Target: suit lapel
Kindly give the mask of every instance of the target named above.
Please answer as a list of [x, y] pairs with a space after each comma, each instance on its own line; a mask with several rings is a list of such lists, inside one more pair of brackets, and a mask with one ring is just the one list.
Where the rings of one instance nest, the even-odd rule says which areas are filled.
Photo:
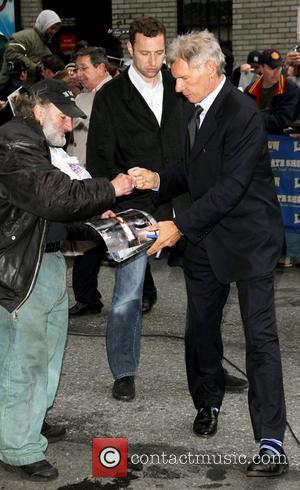
[[219, 122], [226, 112], [226, 104], [224, 104], [228, 94], [231, 90], [232, 85], [227, 79], [224, 85], [213, 103], [209, 109], [197, 134], [196, 138], [195, 143], [191, 152], [191, 155], [195, 156], [196, 154], [200, 152], [204, 149], [208, 142], [213, 136], [216, 132], [219, 126]]
[[163, 90], [163, 103], [162, 112], [161, 127], [163, 127], [172, 116], [172, 112], [176, 107], [176, 102], [175, 83], [173, 79], [169, 73], [164, 70], [162, 72], [164, 92]]
[[[151, 122], [151, 125], [155, 124], [159, 126], [158, 122], [154, 114], [140, 93], [132, 83], [128, 75], [128, 68], [123, 74], [126, 82], [124, 88], [123, 97], [126, 102], [130, 106], [130, 110], [135, 112], [138, 118], [142, 116]], [[160, 127], [163, 127], [172, 116], [173, 110], [176, 109], [176, 103], [175, 82], [169, 73], [164, 70], [162, 72], [163, 88], [164, 86], [163, 95], [163, 102], [161, 123]]]
[[119, 76], [124, 76], [123, 98], [124, 102], [128, 105], [130, 112], [136, 114], [137, 119], [143, 118], [145, 121], [149, 121], [152, 128], [155, 123], [158, 127], [158, 122], [154, 114], [140, 93], [132, 83], [128, 75], [128, 68], [127, 70]]

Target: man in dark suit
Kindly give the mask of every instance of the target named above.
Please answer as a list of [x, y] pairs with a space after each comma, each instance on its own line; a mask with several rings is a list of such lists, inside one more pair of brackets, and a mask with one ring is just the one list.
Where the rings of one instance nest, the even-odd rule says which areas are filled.
[[[130, 27], [128, 49], [132, 57], [132, 65], [123, 73], [106, 84], [95, 96], [93, 110], [91, 115], [87, 145], [87, 168], [93, 177], [100, 176], [116, 175], [121, 167], [126, 173], [129, 168], [138, 163], [156, 172], [179, 161], [181, 151], [179, 113], [177, 106], [177, 98], [174, 88], [174, 81], [167, 70], [161, 70], [165, 57], [165, 26], [154, 18], [142, 18], [133, 22]], [[107, 328], [107, 349], [109, 364], [115, 379], [113, 390], [113, 395], [116, 399], [126, 401], [133, 399], [135, 395], [134, 377], [138, 366], [139, 359], [143, 285], [148, 256], [142, 255], [117, 266], [113, 298]], [[134, 208], [143, 210], [165, 219], [171, 216], [171, 204], [166, 208], [158, 210], [151, 197], [151, 192], [145, 193], [136, 190], [131, 199], [120, 200], [114, 211], [119, 211]], [[151, 275], [148, 279], [148, 293], [157, 295]]]
[[159, 198], [169, 198], [188, 191], [192, 200], [190, 208], [177, 215], [173, 221], [160, 222], [154, 229], [159, 229], [159, 237], [148, 253], [155, 253], [164, 246], [173, 246], [181, 237], [186, 243], [183, 262], [188, 296], [188, 322], [186, 336], [186, 362], [189, 387], [195, 406], [198, 411], [193, 428], [197, 435], [203, 437], [213, 436], [217, 430], [218, 416], [224, 394], [224, 373], [222, 367], [222, 341], [220, 331], [222, 312], [228, 296], [230, 282], [237, 282], [240, 308], [246, 336], [246, 365], [249, 384], [249, 407], [255, 439], [260, 441], [259, 454], [247, 470], [247, 476], [277, 476], [288, 470], [288, 462], [282, 447], [286, 422], [281, 363], [274, 308], [273, 273], [282, 248], [283, 232], [281, 214], [274, 187], [263, 122], [255, 104], [235, 88], [224, 76], [224, 56], [213, 34], [204, 31], [177, 37], [170, 46], [170, 58], [172, 73], [176, 81], [176, 91], [183, 93], [188, 100], [186, 107], [187, 129], [186, 160], [184, 166], [173, 167], [157, 174], [136, 167], [129, 171], [137, 188], [159, 190]]

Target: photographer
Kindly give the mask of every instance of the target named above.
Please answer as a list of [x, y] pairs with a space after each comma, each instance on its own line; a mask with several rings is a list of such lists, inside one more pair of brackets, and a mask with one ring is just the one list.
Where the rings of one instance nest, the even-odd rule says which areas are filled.
[[300, 87], [300, 45], [296, 45], [293, 49], [293, 50], [288, 52], [286, 56], [287, 74], [287, 78], [288, 78], [293, 81]]

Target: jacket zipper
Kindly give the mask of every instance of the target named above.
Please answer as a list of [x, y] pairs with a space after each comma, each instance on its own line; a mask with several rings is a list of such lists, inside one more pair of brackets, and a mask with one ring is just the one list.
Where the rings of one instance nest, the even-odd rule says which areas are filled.
[[13, 310], [12, 315], [13, 320], [17, 320], [18, 316], [18, 311], [20, 308], [26, 301], [31, 293], [35, 283], [40, 264], [41, 260], [41, 257], [42, 245], [44, 241], [44, 238], [46, 230], [46, 221], [44, 221], [44, 226], [40, 243], [39, 248], [38, 258], [37, 260], [33, 278], [31, 282], [30, 286], [25, 297], [17, 307]]

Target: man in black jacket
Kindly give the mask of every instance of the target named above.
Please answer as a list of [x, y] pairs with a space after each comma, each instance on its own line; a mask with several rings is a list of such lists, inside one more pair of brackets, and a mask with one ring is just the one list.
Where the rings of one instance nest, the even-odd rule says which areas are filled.
[[151, 229], [159, 229], [159, 237], [148, 252], [155, 253], [164, 246], [173, 246], [182, 236], [186, 244], [183, 261], [188, 299], [187, 327], [185, 340], [187, 373], [189, 388], [197, 413], [193, 427], [194, 432], [202, 438], [216, 435], [219, 414], [224, 395], [225, 383], [221, 360], [223, 353], [221, 330], [222, 313], [229, 293], [230, 282], [236, 282], [246, 341], [246, 366], [249, 385], [249, 408], [255, 440], [260, 442], [259, 453], [247, 469], [247, 476], [278, 476], [288, 470], [288, 462], [282, 447], [286, 423], [286, 417], [280, 352], [274, 305], [274, 270], [281, 253], [283, 241], [283, 230], [281, 213], [275, 190], [264, 127], [259, 111], [249, 98], [236, 89], [224, 76], [224, 57], [214, 35], [205, 30], [180, 36], [170, 44], [170, 57], [172, 73], [176, 80], [176, 90], [186, 95], [186, 161], [184, 166], [171, 167], [158, 174], [136, 168], [129, 171], [139, 189], [159, 189], [159, 198], [169, 198], [188, 191], [192, 201], [191, 206], [177, 215], [173, 221], [162, 222]]
[[20, 115], [0, 128], [0, 136], [0, 306], [0, 462], [7, 470], [16, 472], [31, 480], [46, 481], [57, 477], [58, 471], [43, 457], [48, 442], [63, 436], [66, 430], [43, 423], [47, 410], [53, 403], [58, 384], [68, 324], [68, 304], [66, 288], [66, 270], [64, 258], [60, 251], [60, 242], [66, 234], [63, 222], [83, 220], [101, 212], [114, 204], [116, 197], [131, 192], [132, 184], [129, 176], [119, 175], [110, 182], [104, 178], [75, 181], [51, 164], [49, 146], [61, 147], [65, 145], [65, 133], [72, 129], [72, 117], [86, 117], [75, 104], [73, 95], [62, 80], [46, 80], [35, 85], [33, 96], [16, 101], [16, 113]]
[[[87, 145], [87, 170], [94, 176], [103, 176], [111, 178], [121, 171], [125, 172], [136, 163], [155, 171], [180, 161], [180, 115], [172, 78], [167, 70], [161, 70], [165, 57], [165, 26], [155, 18], [142, 18], [133, 22], [130, 27], [128, 48], [133, 60], [131, 67], [106, 84], [96, 93], [90, 121]], [[143, 285], [147, 259], [146, 255], [141, 255], [116, 267], [115, 288], [107, 328], [107, 349], [109, 362], [115, 381], [113, 388], [113, 395], [116, 399], [126, 401], [133, 399], [135, 395], [134, 377], [138, 367], [139, 359]], [[136, 190], [130, 198], [120, 199], [114, 209], [119, 211], [131, 208], [141, 209], [157, 216], [157, 208], [153, 203], [149, 192], [144, 194]]]

